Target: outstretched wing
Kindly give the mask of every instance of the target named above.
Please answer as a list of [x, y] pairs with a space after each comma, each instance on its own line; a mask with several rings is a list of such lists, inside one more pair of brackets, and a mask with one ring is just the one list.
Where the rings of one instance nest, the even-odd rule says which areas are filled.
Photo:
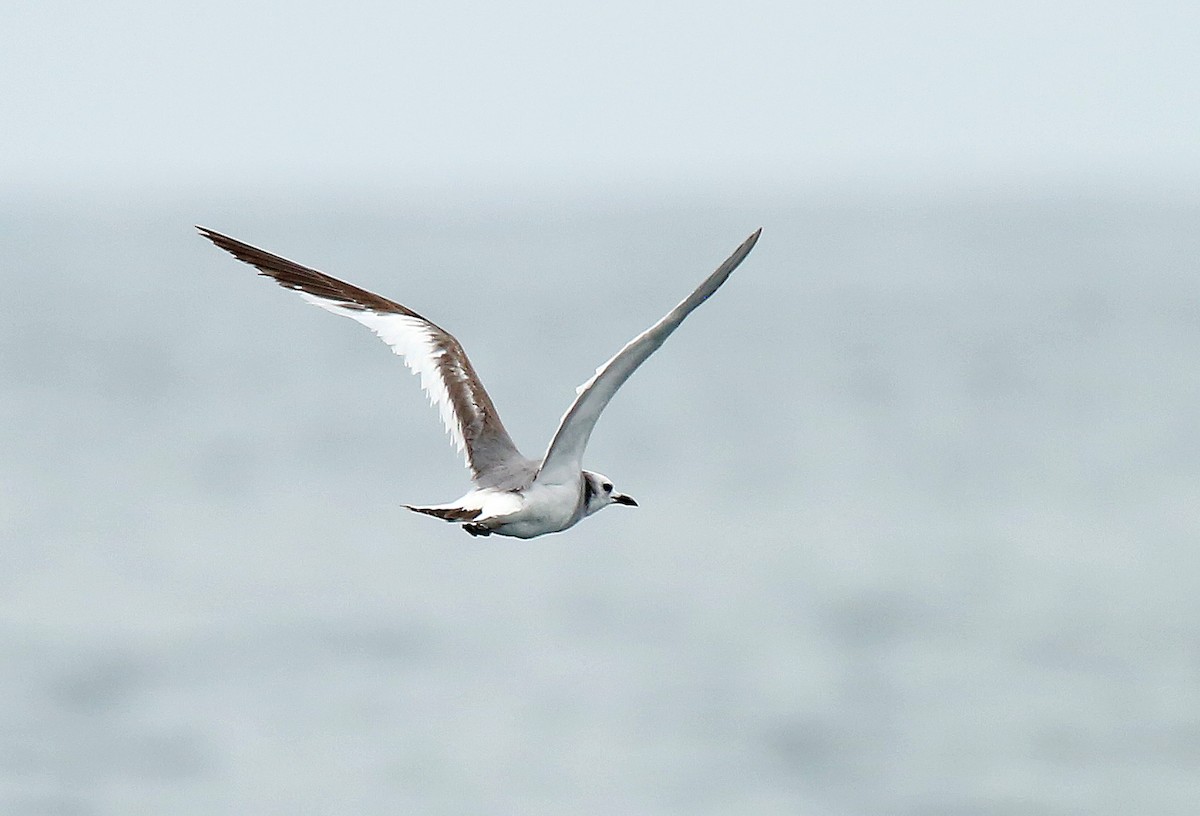
[[238, 259], [249, 264], [284, 287], [297, 291], [308, 302], [367, 326], [405, 360], [408, 367], [421, 378], [421, 384], [431, 402], [438, 407], [444, 425], [459, 451], [463, 451], [474, 481], [486, 487], [505, 480], [527, 466], [528, 461], [519, 453], [502, 423], [494, 405], [458, 341], [451, 334], [402, 305], [329, 276], [208, 229], [197, 227], [202, 235]]
[[613, 357], [597, 369], [595, 375], [577, 389], [577, 397], [563, 417], [547, 451], [536, 479], [540, 482], [551, 484], [567, 483], [578, 479], [582, 466], [582, 457], [593, 429], [602, 411], [617, 391], [637, 368], [657, 349], [688, 315], [716, 291], [753, 248], [761, 232], [761, 227], [736, 249], [732, 255], [691, 294], [655, 325], [633, 339]]

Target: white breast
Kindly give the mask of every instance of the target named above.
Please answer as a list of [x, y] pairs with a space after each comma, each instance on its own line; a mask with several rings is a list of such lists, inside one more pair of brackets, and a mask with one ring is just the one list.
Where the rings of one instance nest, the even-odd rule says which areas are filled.
[[519, 511], [511, 515], [495, 528], [496, 533], [521, 538], [529, 538], [546, 533], [564, 530], [574, 525], [582, 516], [579, 487], [575, 485], [541, 485], [536, 483], [522, 493], [522, 506]]

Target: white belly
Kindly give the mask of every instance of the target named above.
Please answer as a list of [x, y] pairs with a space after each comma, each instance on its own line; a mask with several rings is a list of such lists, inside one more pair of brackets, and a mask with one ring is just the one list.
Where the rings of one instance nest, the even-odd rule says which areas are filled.
[[579, 487], [569, 485], [551, 486], [535, 484], [519, 495], [522, 499], [521, 508], [514, 513], [503, 515], [495, 526], [488, 524], [496, 534], [527, 539], [547, 533], [561, 531], [575, 524], [582, 517]]

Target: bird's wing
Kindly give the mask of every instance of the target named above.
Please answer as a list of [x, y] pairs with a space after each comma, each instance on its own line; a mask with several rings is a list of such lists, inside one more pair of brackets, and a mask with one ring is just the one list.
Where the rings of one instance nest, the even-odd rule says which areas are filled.
[[252, 265], [285, 288], [296, 290], [305, 300], [335, 314], [346, 316], [368, 327], [394, 350], [420, 378], [422, 387], [439, 410], [443, 422], [456, 447], [463, 452], [474, 480], [482, 486], [509, 479], [514, 472], [527, 468], [528, 461], [519, 453], [502, 423], [494, 405], [458, 341], [451, 334], [402, 305], [309, 268], [202, 227], [196, 227], [203, 236], [238, 259]]
[[582, 457], [592, 431], [601, 413], [612, 397], [638, 367], [657, 349], [688, 315], [716, 291], [753, 248], [761, 232], [760, 228], [737, 248], [732, 255], [691, 294], [656, 324], [632, 340], [613, 357], [597, 369], [595, 375], [577, 389], [577, 397], [563, 417], [545, 455], [536, 480], [548, 484], [567, 483], [578, 479], [582, 466]]

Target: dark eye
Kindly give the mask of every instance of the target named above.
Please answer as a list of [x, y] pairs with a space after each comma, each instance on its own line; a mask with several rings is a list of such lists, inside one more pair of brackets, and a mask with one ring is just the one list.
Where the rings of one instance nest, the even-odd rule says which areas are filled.
[[602, 486], [606, 493], [613, 491], [613, 484], [606, 482]]

